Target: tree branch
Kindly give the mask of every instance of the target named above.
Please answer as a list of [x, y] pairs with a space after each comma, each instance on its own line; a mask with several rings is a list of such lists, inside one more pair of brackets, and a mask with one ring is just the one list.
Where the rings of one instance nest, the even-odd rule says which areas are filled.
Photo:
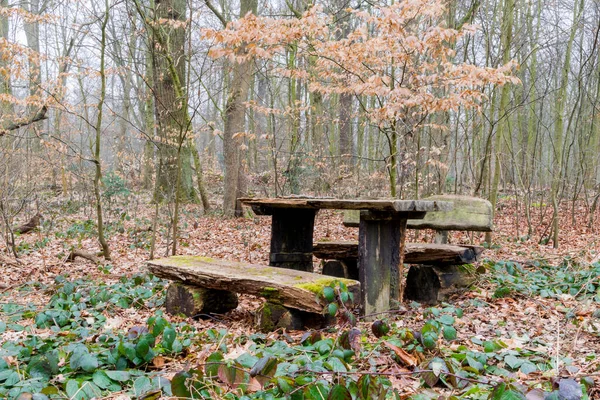
[[227, 21], [220, 11], [209, 1], [211, 0], [204, 0], [207, 6], [215, 15], [220, 21], [222, 24], [225, 29], [227, 26]]
[[47, 114], [48, 108], [45, 104], [39, 111], [28, 120], [17, 123], [12, 123], [8, 125], [8, 126], [4, 128], [0, 128], [0, 137], [5, 135], [11, 131], [16, 130], [24, 126], [30, 125], [36, 122], [44, 120], [48, 118]]

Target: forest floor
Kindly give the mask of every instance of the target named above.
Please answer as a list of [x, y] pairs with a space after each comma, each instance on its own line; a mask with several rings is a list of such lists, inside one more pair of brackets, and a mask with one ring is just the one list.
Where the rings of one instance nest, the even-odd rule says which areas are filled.
[[[161, 314], [165, 283], [148, 277], [143, 266], [148, 259], [153, 209], [141, 201], [108, 209], [108, 235], [113, 260], [99, 266], [85, 259], [67, 260], [72, 247], [94, 253], [98, 248], [89, 206], [63, 206], [46, 211], [42, 230], [16, 238], [19, 260], [6, 252], [0, 253], [0, 397], [16, 398], [20, 395], [43, 392], [47, 398], [157, 398], [170, 395], [221, 398], [276, 398], [286, 394], [294, 398], [377, 398], [381, 392], [412, 399], [449, 398], [513, 398], [542, 399], [551, 394], [564, 396], [578, 390], [580, 399], [588, 384], [588, 398], [600, 398], [600, 389], [590, 382], [600, 380], [600, 230], [589, 226], [584, 205], [566, 205], [561, 222], [561, 242], [558, 250], [544, 243], [552, 211], [547, 206], [532, 209], [533, 234], [528, 237], [525, 216], [515, 210], [514, 200], [502, 200], [495, 221], [494, 245], [484, 252], [487, 273], [478, 276], [476, 285], [435, 308], [406, 303], [381, 321], [391, 329], [383, 338], [374, 337], [370, 322], [358, 321], [357, 330], [345, 325], [316, 334], [277, 331], [266, 335], [255, 331], [253, 320], [262, 300], [244, 295], [236, 311], [195, 321]], [[228, 220], [216, 215], [203, 215], [196, 207], [187, 207], [183, 213], [178, 253], [267, 264], [271, 218], [254, 216]], [[358, 230], [343, 227], [341, 212], [320, 212], [315, 223], [315, 240], [356, 240]], [[166, 226], [161, 223], [157, 233], [156, 257], [167, 255]], [[451, 242], [482, 243], [483, 235], [452, 235]], [[343, 331], [351, 333], [350, 348], [336, 352]], [[412, 232], [409, 240], [428, 241], [432, 233]], [[266, 382], [248, 374], [263, 359], [259, 375], [268, 376]], [[427, 331], [434, 331], [434, 347], [424, 341]], [[154, 334], [148, 350], [141, 343], [148, 334]], [[372, 382], [360, 377], [371, 372]]]

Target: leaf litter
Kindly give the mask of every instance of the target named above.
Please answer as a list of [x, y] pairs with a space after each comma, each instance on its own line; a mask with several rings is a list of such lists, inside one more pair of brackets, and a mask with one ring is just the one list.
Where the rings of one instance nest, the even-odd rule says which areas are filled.
[[[419, 333], [428, 319], [425, 306], [411, 304], [385, 317], [385, 323], [393, 329], [377, 338], [371, 332], [371, 322], [359, 321], [357, 327], [362, 334], [352, 340], [353, 359], [324, 369], [337, 371], [336, 379], [351, 379], [357, 390], [379, 390], [377, 385], [357, 378], [354, 373], [380, 373], [401, 398], [433, 398], [434, 394], [483, 398], [484, 394], [467, 396], [469, 387], [485, 387], [480, 393], [520, 391], [532, 399], [541, 392], [546, 396], [553, 390], [559, 395], [575, 398], [585, 376], [595, 380], [586, 396], [598, 394], [597, 384], [600, 367], [600, 321], [596, 296], [600, 295], [598, 275], [583, 276], [581, 271], [588, 270], [600, 259], [600, 234], [582, 224], [586, 216], [577, 216], [574, 224], [567, 212], [561, 221], [562, 247], [556, 249], [538, 243], [545, 226], [537, 226], [535, 234], [524, 237], [515, 219], [516, 211], [506, 201], [495, 221], [495, 246], [485, 251], [487, 274], [481, 276], [472, 290], [457, 294], [448, 300], [448, 306], [462, 309], [462, 316], [451, 319], [457, 338], [447, 341], [440, 333], [429, 351]], [[34, 318], [56, 296], [59, 276], [68, 281], [100, 282], [108, 288], [142, 273], [149, 254], [147, 246], [136, 246], [134, 232], [140, 228], [139, 220], [150, 221], [153, 210], [140, 208], [137, 221], [125, 221], [123, 232], [115, 232], [110, 238], [113, 260], [99, 267], [84, 259], [67, 261], [65, 255], [71, 247], [77, 247], [93, 253], [97, 245], [93, 233], [81, 238], [57, 237], [56, 232], [67, 231], [70, 225], [86, 217], [78, 214], [68, 215], [50, 229], [19, 237], [20, 247], [31, 250], [21, 252], [19, 261], [3, 253], [0, 262], [4, 272], [0, 277], [0, 322], [0, 343], [22, 343], [33, 336], [43, 339], [73, 335], [72, 331], [40, 327]], [[194, 370], [219, 352], [224, 363], [219, 375], [222, 387], [205, 389], [217, 397], [233, 392], [247, 379], [249, 393], [256, 393], [272, 384], [285, 393], [286, 383], [284, 378], [248, 379], [259, 354], [271, 352], [273, 344], [282, 343], [297, 349], [305, 332], [280, 332], [259, 335], [253, 328], [254, 314], [263, 300], [242, 295], [240, 305], [232, 312], [202, 320], [192, 320], [176, 316], [165, 316], [174, 327], [180, 324], [194, 333], [192, 341], [179, 352], [165, 351], [155, 356], [149, 366], [153, 373], [171, 380], [181, 370]], [[271, 219], [260, 217], [229, 219], [202, 215], [190, 206], [183, 217], [179, 253], [267, 264]], [[82, 312], [76, 316], [85, 320], [88, 327], [98, 326], [97, 336], [112, 332], [126, 332], [134, 326], [146, 326], [161, 305], [136, 307], [110, 307], [94, 316]], [[321, 211], [315, 224], [315, 240], [357, 240], [357, 230], [343, 227], [341, 212]], [[157, 389], [140, 376], [105, 398], [131, 398], [141, 389], [149, 393]], [[567, 282], [585, 276], [585, 283], [556, 292], [557, 284], [550, 278], [560, 270]], [[452, 233], [451, 242], [480, 243], [484, 238], [466, 233]], [[165, 256], [168, 243], [164, 232], [158, 232], [156, 248], [159, 256]], [[59, 374], [51, 383], [69, 395], [68, 379]], [[18, 355], [3, 355], [7, 368], [20, 365]], [[316, 343], [336, 338], [336, 330], [324, 330]], [[332, 384], [334, 375], [318, 375], [323, 382]], [[82, 392], [88, 390], [80, 383], [72, 383], [70, 387]], [[418, 233], [418, 240], [427, 241], [433, 233]], [[417, 371], [429, 367], [429, 379]], [[65, 359], [60, 359], [56, 368], [69, 364]], [[506, 288], [505, 296], [498, 296], [498, 288]], [[94, 343], [99, 337], [90, 336], [85, 342]], [[43, 238], [49, 238], [44, 246], [36, 246]], [[85, 353], [78, 353], [81, 360], [88, 361]], [[302, 351], [315, 352], [310, 344]], [[512, 262], [516, 267], [508, 266], [499, 262]], [[248, 367], [240, 366], [245, 356]], [[499, 384], [505, 381], [510, 383], [502, 389]], [[160, 334], [153, 339], [165, 341]]]

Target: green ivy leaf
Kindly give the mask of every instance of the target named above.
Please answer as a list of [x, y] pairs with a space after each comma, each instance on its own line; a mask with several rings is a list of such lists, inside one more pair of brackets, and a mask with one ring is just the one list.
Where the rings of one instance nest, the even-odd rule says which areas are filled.
[[334, 357], [332, 357], [326, 362], [325, 362], [324, 366], [328, 369], [334, 372], [340, 372], [344, 373], [348, 371], [348, 369], [344, 362], [338, 358]]
[[258, 361], [259, 361], [258, 357], [254, 356], [247, 352], [240, 355], [240, 356], [235, 359], [235, 361], [245, 368], [250, 368], [254, 367], [257, 362]]
[[336, 316], [338, 310], [338, 306], [334, 303], [330, 303], [328, 306], [328, 312], [330, 316], [335, 317], [335, 314]]
[[345, 386], [338, 384], [337, 384], [332, 387], [326, 400], [352, 400], [352, 396], [350, 392]]
[[206, 376], [211, 377], [217, 376], [219, 367], [223, 360], [223, 354], [220, 352], [215, 352], [210, 355], [206, 360], [205, 371]]
[[75, 379], [71, 379], [66, 381], [65, 390], [67, 394], [67, 396], [71, 399], [75, 399], [75, 397], [79, 390], [79, 384]]
[[119, 355], [120, 354], [128, 359], [128, 360], [133, 361], [137, 358], [137, 354], [135, 346], [131, 343], [125, 342], [120, 342], [117, 348], [118, 348]]
[[250, 372], [250, 377], [255, 377], [262, 386], [269, 382], [275, 374], [277, 370], [278, 362], [277, 358], [273, 356], [265, 356], [257, 361], [253, 367]]
[[136, 396], [140, 396], [152, 389], [152, 384], [149, 378], [145, 376], [139, 376], [134, 382], [133, 386], [134, 392]]
[[529, 374], [537, 371], [537, 366], [533, 363], [529, 361], [525, 361], [521, 364], [520, 369], [520, 371], [525, 374]]
[[359, 399], [364, 400], [379, 399], [380, 397], [385, 391], [380, 381], [376, 377], [366, 374], [360, 377], [357, 383], [358, 389], [358, 395]]
[[305, 388], [302, 393], [305, 400], [321, 400], [327, 397], [329, 390], [328, 386], [320, 381]]
[[106, 371], [107, 376], [112, 380], [119, 382], [123, 382], [127, 381], [131, 379], [131, 376], [129, 372], [125, 371]]
[[380, 320], [377, 320], [372, 323], [371, 329], [375, 337], [379, 338], [386, 335], [390, 330], [390, 328], [388, 324], [384, 321]]
[[163, 341], [164, 347], [168, 349], [169, 350], [171, 350], [174, 342], [176, 338], [176, 332], [173, 328], [169, 327], [166, 327], [163, 332]]
[[144, 339], [140, 339], [136, 345], [135, 349], [138, 356], [145, 359], [146, 356], [150, 350], [150, 346], [146, 340]]
[[520, 367], [523, 362], [523, 360], [522, 360], [517, 357], [513, 355], [507, 355], [504, 359], [505, 362], [507, 366], [508, 366], [512, 369], [516, 369]]
[[496, 386], [490, 395], [489, 400], [526, 400], [524, 395], [509, 388], [506, 383], [503, 382]]
[[281, 376], [283, 377], [278, 377], [276, 382], [278, 387], [283, 393], [287, 393], [291, 392], [294, 388], [294, 384], [295, 384], [294, 380], [292, 378], [285, 376]]
[[340, 298], [341, 302], [345, 304], [346, 303], [349, 301], [349, 293], [346, 291], [342, 291], [340, 294]]
[[445, 314], [445, 315], [440, 316], [438, 320], [443, 324], [446, 325], [453, 325], [455, 321], [454, 317]]
[[485, 341], [484, 343], [483, 341], [484, 352], [489, 353], [496, 351], [496, 345], [491, 341]]
[[180, 398], [192, 398], [191, 392], [187, 385], [187, 379], [193, 376], [187, 371], [178, 371], [173, 377], [171, 381], [171, 387], [172, 393], [175, 397]]
[[110, 387], [111, 386], [113, 382], [112, 381], [108, 376], [105, 371], [101, 370], [96, 370], [92, 376], [92, 380], [98, 387], [102, 389], [106, 389]]
[[27, 371], [32, 378], [40, 378], [48, 380], [59, 372], [59, 366], [58, 368], [59, 359], [57, 351], [53, 351], [45, 354], [32, 357], [27, 367]]
[[239, 366], [233, 365], [221, 364], [218, 369], [218, 377], [225, 383], [231, 387], [235, 388], [241, 384], [244, 380], [246, 374]]
[[330, 303], [334, 301], [335, 299], [335, 293], [334, 289], [328, 286], [323, 289], [323, 296], [326, 301]]
[[100, 388], [95, 384], [94, 383], [89, 381], [86, 381], [81, 384], [81, 391], [79, 392], [83, 393], [85, 399], [91, 399], [98, 398], [102, 397], [102, 392]]
[[468, 365], [472, 368], [478, 373], [484, 370], [484, 366], [481, 362], [474, 358], [470, 356], [467, 356], [466, 358]]
[[428, 349], [432, 349], [436, 347], [437, 341], [437, 334], [433, 331], [428, 331], [423, 334], [422, 335], [422, 343], [424, 347]]
[[162, 317], [156, 317], [153, 322], [152, 327], [152, 332], [153, 336], [157, 337], [161, 334], [162, 334], [164, 330], [169, 324], [167, 320]]
[[454, 340], [457, 338], [457, 333], [456, 329], [452, 326], [444, 326], [443, 331], [443, 335], [445, 339], [449, 341]]
[[98, 368], [99, 364], [98, 360], [95, 356], [90, 354], [88, 350], [83, 346], [79, 346], [81, 347], [77, 347], [71, 356], [70, 361], [70, 365], [73, 370], [81, 369], [86, 372], [93, 372]]

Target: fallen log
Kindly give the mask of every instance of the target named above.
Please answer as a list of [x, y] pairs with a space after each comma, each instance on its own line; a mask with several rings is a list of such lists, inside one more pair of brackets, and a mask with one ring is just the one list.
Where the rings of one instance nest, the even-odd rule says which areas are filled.
[[27, 223], [17, 227], [13, 229], [13, 232], [22, 235], [30, 232], [34, 230], [38, 227], [39, 227], [41, 221], [43, 217], [39, 212], [35, 216], [30, 219]]
[[74, 261], [76, 257], [84, 258], [97, 264], [99, 264], [103, 261], [95, 255], [91, 253], [89, 253], [79, 249], [72, 249], [68, 257], [67, 258], [68, 261]]

